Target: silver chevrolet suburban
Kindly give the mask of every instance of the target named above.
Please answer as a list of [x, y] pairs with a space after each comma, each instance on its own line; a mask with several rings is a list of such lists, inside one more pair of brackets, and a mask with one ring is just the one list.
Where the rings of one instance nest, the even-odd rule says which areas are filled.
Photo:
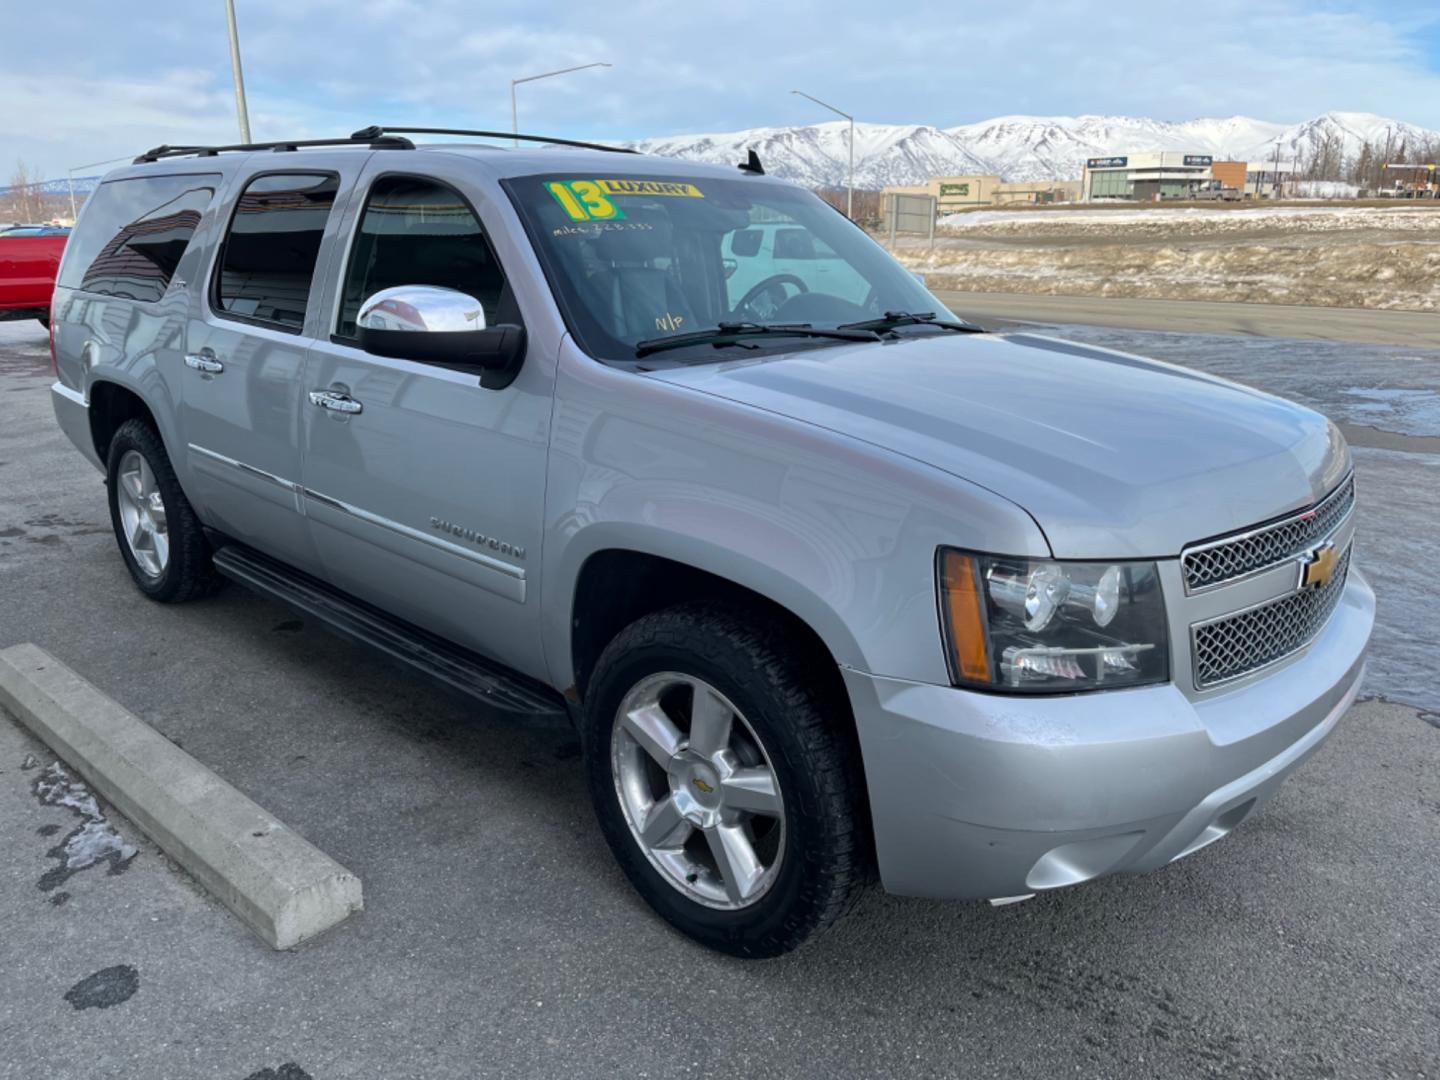
[[506, 713], [573, 717], [600, 828], [631, 883], [662, 917], [707, 946], [744, 956], [778, 955], [837, 919], [873, 875], [896, 894], [1011, 901], [1111, 874], [1151, 871], [1221, 838], [1250, 816], [1328, 735], [1358, 692], [1374, 613], [1373, 593], [1351, 560], [1356, 498], [1349, 448], [1325, 417], [1260, 392], [1173, 366], [1029, 333], [987, 333], [958, 319], [860, 230], [814, 195], [765, 175], [754, 154], [736, 170], [576, 144], [504, 150], [447, 130], [369, 128], [348, 138], [246, 146], [157, 148], [104, 178], [67, 245], [53, 302], [54, 410], [66, 434], [105, 475], [118, 548], [139, 591], [158, 602], [193, 600], [232, 578]]

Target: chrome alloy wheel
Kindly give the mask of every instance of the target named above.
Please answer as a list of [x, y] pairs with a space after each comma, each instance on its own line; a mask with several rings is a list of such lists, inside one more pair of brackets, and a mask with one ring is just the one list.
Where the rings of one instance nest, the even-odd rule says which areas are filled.
[[169, 538], [164, 504], [154, 472], [143, 455], [131, 449], [122, 456], [117, 472], [117, 503], [123, 532], [128, 548], [143, 573], [156, 579], [164, 572], [169, 560]]
[[663, 878], [686, 897], [711, 908], [734, 910], [754, 905], [774, 883], [785, 851], [785, 814], [778, 781], [765, 750], [750, 725], [729, 700], [705, 680], [671, 671], [649, 676], [634, 686], [621, 702], [612, 732], [611, 763], [617, 794], [632, 835]]

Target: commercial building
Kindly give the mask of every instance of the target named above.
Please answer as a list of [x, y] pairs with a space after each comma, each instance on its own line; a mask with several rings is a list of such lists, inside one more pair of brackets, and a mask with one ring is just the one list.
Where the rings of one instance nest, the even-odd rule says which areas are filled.
[[1073, 201], [1079, 197], [1080, 181], [1052, 181], [1006, 182], [996, 175], [934, 176], [924, 185], [894, 185], [883, 188], [882, 202], [889, 203], [883, 196], [896, 195], [927, 195], [936, 200], [936, 210], [939, 215], [980, 207]]
[[1091, 158], [1087, 160], [1082, 179], [1082, 199], [1087, 202], [1105, 200], [1150, 201], [1188, 198], [1196, 188], [1212, 181], [1213, 155], [1172, 151], [1156, 151], [1142, 153]]
[[1081, 192], [1081, 182], [1077, 180], [1063, 181], [1028, 181], [1004, 182], [996, 186], [993, 193], [995, 205], [1039, 205], [1078, 200]]
[[1282, 198], [1288, 195], [1293, 195], [1298, 167], [1295, 163], [1272, 161], [1248, 163], [1244, 190], [1246, 198]]
[[937, 214], [943, 214], [993, 204], [995, 188], [1003, 183], [999, 175], [934, 176], [924, 185], [887, 185], [882, 192], [882, 197], [890, 195], [928, 195], [936, 200]]
[[1217, 161], [1212, 162], [1211, 169], [1212, 176], [1223, 188], [1235, 190], [1244, 193], [1248, 169], [1247, 163], [1238, 161]]

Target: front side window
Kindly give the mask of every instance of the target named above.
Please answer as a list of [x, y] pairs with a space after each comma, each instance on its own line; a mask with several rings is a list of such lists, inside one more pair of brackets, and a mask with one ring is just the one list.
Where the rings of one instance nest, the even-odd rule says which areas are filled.
[[203, 214], [211, 202], [221, 179], [218, 174], [135, 177], [102, 183], [87, 202], [77, 231], [70, 237], [58, 283], [63, 286], [150, 303], [162, 298]]
[[302, 327], [324, 229], [338, 189], [338, 178], [332, 174], [275, 174], [252, 179], [238, 201], [219, 259], [213, 294], [214, 307], [225, 314], [298, 332]]
[[[711, 329], [722, 323], [803, 324], [823, 330], [896, 312], [928, 312], [944, 320], [953, 317], [923, 285], [859, 229], [810, 192], [766, 180], [745, 178], [550, 175], [513, 178], [503, 182], [531, 236], [570, 330], [589, 355], [614, 362], [634, 362], [639, 343], [673, 334]], [[746, 341], [753, 352], [827, 346], [835, 342], [778, 337]], [[734, 355], [701, 345], [666, 356], [681, 362], [728, 359]]]
[[457, 290], [480, 301], [488, 325], [519, 320], [507, 295], [505, 277], [475, 215], [463, 197], [444, 184], [422, 178], [398, 175], [377, 179], [371, 190], [355, 236], [344, 285], [337, 335], [346, 338], [355, 336], [357, 315], [365, 299], [386, 288], [408, 285], [429, 285]]

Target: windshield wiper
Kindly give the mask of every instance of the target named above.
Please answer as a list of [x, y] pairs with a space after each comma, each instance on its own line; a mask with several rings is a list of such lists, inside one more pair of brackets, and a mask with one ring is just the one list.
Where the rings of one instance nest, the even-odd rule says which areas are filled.
[[886, 313], [880, 318], [840, 325], [839, 330], [853, 330], [890, 331], [900, 326], [913, 325], [922, 325], [960, 332], [971, 333], [984, 333], [983, 328], [967, 323], [937, 319], [934, 312], [924, 312], [912, 313], [892, 311]]
[[881, 338], [873, 329], [860, 325], [830, 329], [815, 328], [808, 324], [763, 324], [751, 322], [720, 322], [713, 328], [640, 341], [635, 347], [635, 356], [639, 358], [658, 352], [694, 344], [712, 344], [718, 346], [736, 344], [744, 338], [773, 335], [810, 337], [849, 341], [877, 341]]

